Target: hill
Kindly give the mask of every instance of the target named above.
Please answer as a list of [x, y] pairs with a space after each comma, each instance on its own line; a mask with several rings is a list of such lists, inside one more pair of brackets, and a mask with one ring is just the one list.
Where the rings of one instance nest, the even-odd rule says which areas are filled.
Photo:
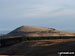
[[7, 34], [10, 36], [30, 36], [34, 37], [37, 36], [35, 37], [42, 36], [75, 36], [75, 33], [63, 31], [60, 31], [53, 28], [48, 28], [42, 27], [30, 26], [20, 26], [22, 27], [18, 27], [18, 28], [14, 30]]

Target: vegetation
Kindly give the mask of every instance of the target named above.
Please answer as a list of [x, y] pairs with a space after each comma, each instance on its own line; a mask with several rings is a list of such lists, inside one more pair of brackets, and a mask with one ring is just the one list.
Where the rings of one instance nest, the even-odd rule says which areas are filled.
[[26, 40], [44, 40], [55, 39], [64, 39], [75, 38], [74, 36], [69, 37], [71, 36], [49, 36], [47, 37], [21, 37], [24, 38]]
[[16, 37], [18, 38], [13, 38], [1, 39], [0, 40], [1, 47], [9, 46], [14, 44], [19, 43], [25, 40], [22, 38]]
[[28, 37], [25, 36], [21, 37], [16, 37], [4, 39], [0, 39], [0, 43], [3, 48], [3, 46], [7, 46], [11, 45], [25, 41], [32, 40], [43, 40], [56, 39], [64, 39], [75, 38], [75, 37], [63, 36], [54, 36], [42, 37]]

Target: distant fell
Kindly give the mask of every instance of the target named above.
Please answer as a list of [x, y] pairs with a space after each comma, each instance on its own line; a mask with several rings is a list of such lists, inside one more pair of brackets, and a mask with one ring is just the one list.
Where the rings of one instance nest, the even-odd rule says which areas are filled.
[[63, 31], [60, 31], [53, 28], [40, 27], [32, 26], [23, 26], [19, 27], [9, 33], [8, 34], [8, 35], [13, 36], [38, 36], [36, 37], [41, 36], [75, 36], [75, 33]]

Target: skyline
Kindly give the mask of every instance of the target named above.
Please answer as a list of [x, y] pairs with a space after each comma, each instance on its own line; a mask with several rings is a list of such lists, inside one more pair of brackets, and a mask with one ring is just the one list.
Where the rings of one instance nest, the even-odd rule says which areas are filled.
[[11, 31], [18, 27], [19, 27], [23, 25], [38, 26], [43, 27], [56, 28], [54, 29], [64, 30], [68, 31], [75, 32], [75, 24], [74, 26], [75, 22], [75, 1], [73, 0], [0, 0], [0, 31]]

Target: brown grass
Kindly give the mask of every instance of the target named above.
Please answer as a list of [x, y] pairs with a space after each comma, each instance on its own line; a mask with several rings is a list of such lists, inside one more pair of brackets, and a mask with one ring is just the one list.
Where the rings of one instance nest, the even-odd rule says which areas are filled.
[[75, 39], [56, 39], [54, 40], [36, 40], [32, 41], [35, 42], [32, 46], [32, 47], [35, 46], [49, 46], [57, 44], [62, 43], [73, 41], [75, 41]]
[[[35, 40], [34, 41], [26, 41], [26, 42], [24, 42], [14, 45], [8, 48], [7, 50], [3, 50], [5, 54], [7, 53], [7, 54], [24, 54], [29, 56], [29, 55], [32, 55], [35, 56], [35, 54], [44, 55], [44, 54], [47, 54], [48, 55], [49, 54], [50, 55], [50, 53], [53, 53], [56, 52], [57, 50], [61, 50], [59, 48], [62, 48], [63, 49], [62, 47], [64, 47], [64, 50], [65, 50], [65, 46], [66, 48], [69, 47], [72, 48], [74, 46], [70, 47], [70, 46], [67, 46], [63, 44], [62, 46], [62, 43], [66, 43], [67, 44], [67, 43], [69, 44], [68, 42], [72, 42], [72, 41], [75, 41], [75, 39]], [[44, 47], [43, 49], [42, 47]], [[71, 43], [70, 43], [71, 44]], [[41, 48], [40, 47], [41, 47]], [[43, 53], [43, 54], [42, 54]], [[37, 56], [38, 56], [38, 55]]]

